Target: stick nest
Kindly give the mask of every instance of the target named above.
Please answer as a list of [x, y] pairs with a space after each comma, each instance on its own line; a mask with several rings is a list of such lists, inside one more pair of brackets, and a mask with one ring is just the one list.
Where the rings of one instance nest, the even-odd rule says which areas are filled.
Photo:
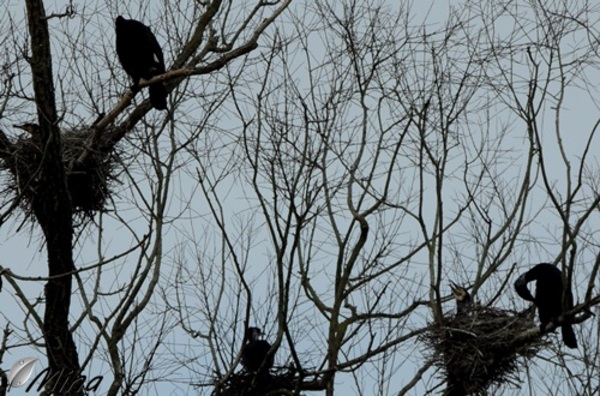
[[521, 383], [518, 374], [524, 361], [518, 357], [532, 358], [548, 344], [540, 336], [530, 336], [538, 332], [532, 318], [527, 317], [527, 311], [520, 313], [492, 308], [475, 307], [467, 314], [444, 317], [441, 323], [432, 324], [421, 340], [431, 349], [431, 360], [443, 372], [447, 386], [446, 395], [485, 395], [490, 387], [509, 383]]
[[267, 375], [262, 375], [249, 372], [245, 370], [231, 375], [226, 378], [215, 378], [216, 387], [213, 395], [218, 396], [279, 396], [297, 394], [296, 391], [311, 387], [314, 381], [309, 381], [305, 382], [307, 376], [312, 376], [308, 374], [301, 375], [300, 371], [292, 367], [281, 367], [271, 369]]
[[[91, 153], [82, 161], [78, 161], [86, 148], [90, 130], [68, 130], [61, 135], [62, 150], [67, 186], [75, 214], [80, 214], [91, 216], [96, 212], [104, 210], [110, 195], [110, 183], [116, 179], [115, 175], [120, 156], [113, 150], [108, 153]], [[4, 152], [0, 164], [0, 169], [9, 170], [12, 176], [7, 182], [6, 191], [11, 191], [20, 200], [20, 204], [28, 215], [32, 215], [33, 205], [36, 199], [44, 199], [44, 190], [52, 187], [38, 175], [44, 154], [44, 148], [37, 136], [23, 134], [11, 145], [9, 152]]]

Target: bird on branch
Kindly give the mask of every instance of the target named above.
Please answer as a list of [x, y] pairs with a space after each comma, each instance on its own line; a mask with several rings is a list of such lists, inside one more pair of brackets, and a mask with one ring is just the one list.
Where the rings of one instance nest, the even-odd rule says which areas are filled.
[[[548, 331], [548, 325], [552, 323], [556, 324], [561, 322], [562, 337], [564, 344], [570, 348], [577, 348], [577, 340], [572, 325], [569, 321], [569, 318], [563, 318], [564, 312], [570, 310], [573, 306], [573, 298], [571, 289], [568, 285], [565, 289], [563, 282], [562, 273], [556, 266], [546, 263], [542, 263], [535, 266], [525, 273], [519, 276], [514, 285], [517, 294], [522, 298], [535, 304], [538, 310], [538, 314], [540, 321], [540, 331], [544, 332]], [[526, 285], [531, 281], [536, 281], [536, 285], [535, 298], [531, 293]], [[566, 295], [565, 308], [563, 311], [563, 292], [566, 288]]]
[[[161, 48], [155, 36], [152, 32], [149, 27], [138, 21], [133, 19], [126, 19], [119, 15], [116, 19], [116, 49], [119, 60], [126, 73], [134, 80], [131, 89], [134, 93], [140, 90], [139, 85], [143, 80], [149, 80], [153, 77], [165, 73], [165, 67], [163, 53]], [[149, 90], [150, 102], [155, 109], [164, 110], [167, 108], [167, 92], [164, 84], [162, 82], [149, 85]]]

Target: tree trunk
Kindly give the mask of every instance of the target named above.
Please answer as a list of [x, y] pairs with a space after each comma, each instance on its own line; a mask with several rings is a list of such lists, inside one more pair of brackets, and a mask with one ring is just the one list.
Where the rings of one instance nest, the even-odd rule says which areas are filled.
[[32, 137], [40, 143], [43, 154], [35, 182], [37, 189], [31, 203], [34, 215], [44, 234], [46, 243], [50, 279], [45, 287], [46, 305], [43, 332], [46, 346], [49, 367], [52, 377], [46, 388], [53, 388], [63, 395], [81, 395], [81, 391], [77, 389], [59, 391], [62, 386], [67, 386], [81, 376], [76, 347], [69, 329], [68, 317], [71, 299], [72, 273], [74, 266], [72, 252], [73, 226], [72, 220], [73, 210], [67, 187], [62, 156], [61, 140], [56, 109], [52, 71], [52, 60], [48, 27], [42, 0], [26, 0], [29, 30], [31, 41], [31, 57], [30, 62], [33, 78], [33, 85], [38, 117], [39, 128], [35, 133], [40, 135]]

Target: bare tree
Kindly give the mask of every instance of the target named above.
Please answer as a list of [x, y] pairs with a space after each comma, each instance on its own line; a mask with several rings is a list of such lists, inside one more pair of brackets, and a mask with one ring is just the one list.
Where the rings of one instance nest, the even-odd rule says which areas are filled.
[[[3, 273], [28, 312], [22, 325], [27, 328], [32, 324], [40, 330], [30, 332], [30, 342], [39, 344], [41, 334], [48, 361], [46, 391], [63, 394], [82, 394], [90, 385], [85, 383], [84, 371], [94, 362], [99, 349], [104, 351], [113, 375], [107, 394], [136, 393], [146, 383], [148, 370], [165, 335], [172, 327], [165, 315], [152, 325], [156, 333], [140, 344], [140, 315], [153, 299], [162, 270], [164, 229], [173, 172], [177, 167], [175, 154], [187, 146], [184, 140], [165, 153], [158, 143], [164, 132], [174, 136], [176, 121], [183, 97], [194, 92], [185, 88], [191, 77], [216, 71], [256, 49], [261, 35], [286, 8], [290, 1], [258, 2], [240, 7], [221, 1], [179, 3], [175, 6], [154, 8], [163, 24], [152, 25], [155, 32], [163, 26], [173, 26], [163, 43], [171, 55], [170, 71], [155, 79], [166, 81], [171, 97], [169, 115], [149, 118], [149, 102], [144, 101], [132, 107], [133, 93], [124, 89], [126, 80], [114, 60], [114, 38], [105, 37], [104, 32], [113, 30], [116, 4], [98, 2], [93, 10], [71, 4], [64, 10], [47, 11], [41, 0], [26, 1], [25, 20], [19, 20], [17, 11], [6, 16], [7, 26], [3, 40], [8, 55], [3, 72], [6, 83], [3, 115], [21, 112], [32, 116], [21, 128], [29, 134], [15, 139], [4, 133], [0, 136], [4, 171], [10, 176], [3, 219], [9, 217], [19, 205], [41, 228], [48, 260], [48, 277], [21, 277], [7, 269]], [[146, 219], [147, 232], [143, 235], [117, 210], [112, 218], [128, 225], [134, 243], [114, 259], [106, 259], [102, 225], [111, 197], [109, 187], [111, 178], [132, 180], [133, 196]], [[75, 267], [74, 250], [84, 231], [78, 226], [77, 219], [94, 228], [98, 239], [98, 261], [87, 266]], [[145, 125], [138, 146], [128, 143], [130, 157], [142, 156], [152, 161], [143, 161], [142, 173], [154, 177], [148, 184], [132, 175], [136, 162], [118, 155], [117, 145], [125, 146], [124, 140], [136, 141], [131, 138], [138, 125]], [[38, 316], [38, 306], [29, 303], [19, 283], [29, 280], [44, 280], [43, 316]], [[112, 283], [105, 274], [114, 260], [136, 262], [124, 279]], [[143, 19], [151, 9], [145, 6], [131, 12], [133, 17]], [[134, 165], [117, 175], [117, 156], [125, 159], [121, 166]], [[76, 346], [74, 335], [87, 341], [83, 349]], [[91, 29], [92, 23], [98, 21], [96, 12], [101, 13], [100, 24]], [[82, 26], [72, 26], [68, 18], [76, 19]], [[90, 112], [97, 112], [96, 121], [90, 123]], [[75, 309], [72, 299], [74, 291], [79, 300]], [[142, 355], [141, 364], [133, 359]], [[118, 101], [117, 90], [124, 94]]]
[[[188, 333], [200, 336], [211, 347], [204, 364], [213, 362], [219, 382], [232, 383], [244, 325], [256, 321], [269, 328], [282, 366], [290, 364], [306, 377], [295, 384], [295, 392], [321, 390], [331, 396], [341, 380], [359, 394], [401, 394], [452, 391], [452, 384], [433, 380], [445, 360], [414, 346], [435, 328], [445, 329], [455, 313], [449, 294], [449, 281], [462, 282], [477, 299], [477, 306], [497, 314], [522, 330], [514, 340], [539, 349], [515, 349], [513, 370], [493, 385], [512, 394], [522, 382], [533, 388], [545, 386], [533, 370], [524, 373], [526, 366], [538, 364], [533, 352], [545, 359], [546, 338], [529, 318], [519, 315], [527, 306], [515, 298], [511, 283], [531, 265], [546, 261], [558, 263], [577, 293], [576, 326], [584, 334], [595, 327], [588, 310], [598, 304], [596, 244], [592, 235], [597, 221], [597, 177], [591, 156], [597, 119], [591, 119], [579, 146], [566, 147], [562, 123], [573, 123], [564, 104], [566, 93], [594, 91], [586, 75], [598, 69], [592, 5], [583, 1], [568, 10], [562, 3], [520, 5], [479, 3], [451, 9], [439, 25], [414, 23], [419, 14], [404, 3], [397, 13], [382, 3], [321, 2], [291, 15], [294, 31], [285, 26], [273, 37], [272, 52], [264, 55], [248, 91], [233, 87], [230, 104], [237, 114], [239, 131], [232, 139], [227, 164], [214, 166], [215, 157], [194, 150], [202, 200], [209, 208], [197, 215], [206, 230], [193, 236], [193, 242], [211, 240], [209, 250], [203, 242], [196, 251], [198, 266], [191, 276], [203, 279], [193, 293], [179, 280], [175, 296], [198, 294], [200, 299], [176, 308]], [[560, 349], [547, 351], [559, 377], [572, 380], [550, 386], [582, 394], [596, 386], [588, 364], [598, 353], [584, 346], [575, 357]], [[567, 173], [556, 173], [556, 160], [546, 160], [558, 146]], [[544, 137], [541, 126], [555, 125], [555, 132]], [[202, 284], [222, 285], [218, 293]]]
[[[49, 366], [46, 393], [79, 394], [94, 390], [111, 395], [165, 393], [258, 394], [254, 379], [238, 365], [245, 327], [263, 328], [277, 356], [269, 388], [278, 394], [402, 394], [502, 392], [595, 394], [600, 384], [598, 321], [588, 319], [600, 303], [597, 228], [599, 199], [594, 77], [598, 70], [598, 7], [587, 1], [468, 2], [443, 10], [425, 9], [422, 4], [369, 1], [267, 2], [195, 1], [131, 5], [101, 2], [46, 10], [40, 0], [27, 0], [24, 16], [11, 9], [1, 22], [3, 97], [0, 148], [4, 186], [1, 218], [4, 231], [16, 229], [26, 220], [47, 256], [48, 275], [2, 263], [3, 294], [12, 293], [23, 314], [9, 317], [2, 350], [45, 349]], [[568, 352], [549, 334], [542, 334], [511, 287], [516, 276], [538, 262], [555, 262], [574, 289], [576, 305], [566, 320], [573, 320], [581, 347]], [[148, 23], [164, 48], [168, 72], [148, 82], [163, 81], [169, 92], [168, 112], [152, 111], [144, 89], [135, 95], [115, 58], [113, 24], [119, 13]], [[460, 346], [499, 340], [477, 332], [483, 329], [508, 339], [509, 365], [499, 371], [494, 353]], [[474, 314], [461, 321], [450, 294], [449, 282], [461, 283], [475, 299]], [[466, 362], [478, 353], [484, 357], [471, 377], [456, 372], [457, 356]]]

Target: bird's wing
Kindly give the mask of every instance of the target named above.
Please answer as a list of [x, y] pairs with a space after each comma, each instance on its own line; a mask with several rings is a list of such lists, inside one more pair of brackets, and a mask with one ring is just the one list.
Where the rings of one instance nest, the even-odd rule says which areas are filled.
[[156, 37], [149, 27], [145, 26], [145, 31], [146, 41], [148, 46], [148, 50], [152, 52], [152, 62], [154, 63], [153, 68], [159, 74], [164, 73], [165, 71], [164, 56], [160, 45]]

